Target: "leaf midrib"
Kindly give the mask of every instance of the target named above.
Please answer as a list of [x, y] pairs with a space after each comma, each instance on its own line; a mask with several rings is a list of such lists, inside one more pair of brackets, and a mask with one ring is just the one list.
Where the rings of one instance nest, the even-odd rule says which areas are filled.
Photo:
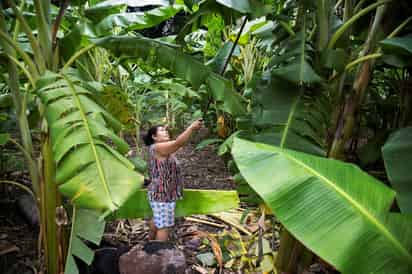
[[[90, 128], [82, 105], [78, 96], [77, 95], [74, 87], [70, 80], [65, 76], [63, 75], [64, 78], [68, 84], [69, 87], [75, 100], [77, 107], [79, 108], [79, 112], [85, 125], [85, 129], [87, 133], [93, 153], [94, 157], [96, 161], [96, 166], [98, 170], [99, 177], [104, 189], [106, 194], [111, 202], [111, 206], [114, 207], [113, 200], [110, 194], [106, 180], [105, 174], [102, 168], [102, 166], [100, 158], [97, 152], [93, 137], [90, 131]], [[74, 195], [77, 196], [79, 195]]]
[[405, 256], [412, 262], [412, 257], [409, 253], [399, 242], [396, 238], [392, 236], [392, 235], [381, 222], [380, 222], [372, 215], [359, 203], [351, 197], [345, 192], [333, 184], [333, 182], [318, 172], [301, 161], [291, 156], [284, 152], [282, 154], [289, 159], [301, 166], [307, 170], [315, 176], [319, 178], [329, 185], [339, 194], [347, 200], [365, 216], [371, 223], [377, 227], [379, 231], [382, 231], [383, 235], [385, 235]]

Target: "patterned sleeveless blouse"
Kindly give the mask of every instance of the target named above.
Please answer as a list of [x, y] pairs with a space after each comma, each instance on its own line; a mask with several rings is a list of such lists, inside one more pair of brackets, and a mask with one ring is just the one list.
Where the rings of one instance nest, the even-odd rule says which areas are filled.
[[148, 197], [150, 201], [165, 202], [172, 202], [183, 198], [183, 183], [181, 177], [181, 172], [178, 163], [177, 159], [173, 155], [169, 155], [166, 159], [162, 160], [156, 159], [155, 156], [154, 144], [149, 147], [149, 174], [151, 182], [148, 186]]

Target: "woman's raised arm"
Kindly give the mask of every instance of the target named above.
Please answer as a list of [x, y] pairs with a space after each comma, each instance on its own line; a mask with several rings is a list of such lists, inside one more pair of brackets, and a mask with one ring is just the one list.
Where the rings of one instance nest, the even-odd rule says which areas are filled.
[[166, 156], [175, 152], [180, 148], [186, 144], [190, 137], [193, 131], [196, 130], [200, 129], [202, 127], [203, 123], [202, 119], [201, 119], [194, 121], [191, 125], [174, 140], [165, 142], [157, 143], [155, 145], [155, 151], [161, 156], [167, 157]]

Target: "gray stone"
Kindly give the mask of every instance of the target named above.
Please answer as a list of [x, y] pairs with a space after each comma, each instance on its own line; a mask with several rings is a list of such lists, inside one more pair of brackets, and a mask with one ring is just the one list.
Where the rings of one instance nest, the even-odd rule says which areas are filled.
[[150, 241], [143, 246], [136, 246], [127, 253], [122, 255], [119, 260], [119, 269], [121, 274], [185, 274], [187, 266], [185, 257], [183, 252], [175, 247], [170, 242]]

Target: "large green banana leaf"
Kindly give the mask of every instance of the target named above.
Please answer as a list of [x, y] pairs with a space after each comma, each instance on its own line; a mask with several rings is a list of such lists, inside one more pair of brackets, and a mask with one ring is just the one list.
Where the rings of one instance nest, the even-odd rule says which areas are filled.
[[[234, 208], [238, 207], [239, 199], [236, 191], [214, 190], [185, 189], [183, 194], [184, 198], [182, 200], [178, 200], [176, 206], [176, 216], [188, 216], [194, 214], [207, 214], [225, 211]], [[139, 190], [121, 207], [114, 213], [113, 217], [118, 218], [141, 218], [152, 217], [152, 212], [147, 197], [146, 190]]]
[[402, 212], [412, 212], [412, 175], [411, 171], [412, 161], [412, 127], [407, 127], [394, 132], [385, 144], [382, 149], [383, 156], [386, 169], [389, 179], [397, 193], [397, 200]]
[[235, 139], [232, 152], [239, 170], [246, 180], [268, 205], [283, 225], [300, 241], [307, 247], [334, 266], [343, 273], [407, 274], [412, 272], [412, 217], [389, 212], [395, 193], [391, 189], [367, 174], [354, 165], [258, 143]]
[[148, 59], [166, 68], [172, 72], [178, 77], [187, 81], [192, 85], [194, 89], [198, 89], [201, 84], [205, 84], [209, 86], [211, 92], [214, 98], [221, 106], [223, 110], [237, 116], [245, 113], [245, 108], [243, 104], [243, 98], [235, 91], [231, 82], [218, 74], [214, 73], [211, 69], [196, 59], [169, 45], [158, 41], [140, 36], [113, 36], [94, 40], [95, 44], [110, 50], [118, 56], [133, 57]]
[[[45, 114], [48, 122], [53, 148], [54, 157], [57, 167], [57, 181], [61, 193], [68, 197], [75, 206], [106, 211], [113, 211], [123, 204], [136, 190], [143, 181], [143, 177], [133, 170], [133, 164], [121, 155], [128, 151], [128, 145], [110, 129], [119, 127], [118, 122], [107, 112], [93, 100], [93, 93], [80, 85], [81, 83], [62, 75], [49, 75], [39, 82], [39, 88], [37, 92], [45, 108]], [[115, 146], [110, 146], [108, 142]]]

